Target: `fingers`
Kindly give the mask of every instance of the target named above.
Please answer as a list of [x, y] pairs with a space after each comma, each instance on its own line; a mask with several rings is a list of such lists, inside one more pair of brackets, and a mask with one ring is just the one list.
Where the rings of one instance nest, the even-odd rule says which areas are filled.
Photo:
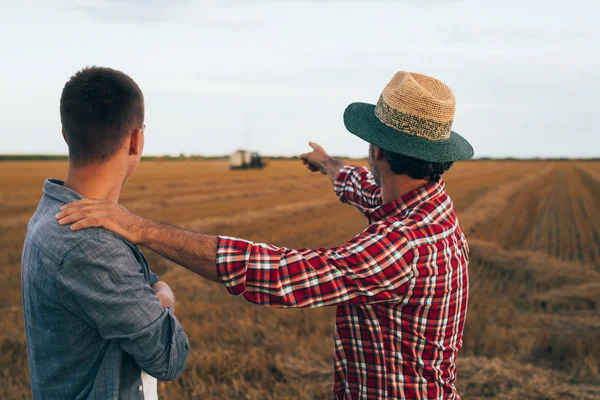
[[[80, 211], [76, 211], [64, 216], [57, 216], [58, 222], [61, 226], [62, 225], [72, 224], [85, 219], [94, 219], [95, 222], [97, 222], [102, 218], [107, 218], [108, 214], [106, 210], [100, 209], [85, 209]], [[92, 226], [97, 226], [96, 224]]]
[[308, 158], [310, 154], [314, 154], [314, 151], [323, 152], [324, 152], [323, 148], [321, 146], [314, 142], [311, 141], [310, 140], [309, 145], [313, 150], [313, 152], [309, 153], [304, 153], [299, 156], [299, 158], [304, 159]]
[[305, 165], [310, 171], [315, 172], [319, 171], [319, 168], [313, 165], [308, 162], [305, 162]]
[[94, 217], [90, 217], [78, 221], [72, 225], [71, 225], [70, 229], [74, 231], [76, 231], [87, 228], [92, 227], [103, 227], [102, 219], [100, 218]]
[[65, 210], [69, 208], [76, 207], [80, 207], [93, 204], [102, 204], [113, 203], [113, 202], [109, 200], [89, 199], [84, 199], [80, 200], [74, 201], [68, 204], [66, 204], [59, 209], [64, 210]]
[[84, 210], [82, 206], [80, 205], [76, 205], [78, 206], [73, 206], [69, 208], [67, 208], [58, 213], [55, 217], [59, 221], [71, 215], [78, 213], [82, 213]]
[[322, 149], [322, 147], [316, 143], [311, 141], [309, 142], [309, 146], [313, 148], [313, 150], [318, 150]]
[[302, 162], [310, 171], [315, 172], [319, 169], [312, 164], [310, 162], [308, 159], [308, 155], [307, 154], [303, 154], [298, 157], [302, 160]]
[[60, 225], [64, 225], [71, 224], [87, 217], [86, 213], [82, 211], [78, 211], [70, 214], [66, 216], [58, 218], [60, 217], [57, 216], [58, 222]]
[[89, 213], [99, 210], [107, 210], [108, 208], [106, 204], [101, 204], [93, 203], [91, 204], [87, 204], [73, 205], [68, 208], [66, 208], [57, 214], [55, 217], [59, 221], [63, 219], [72, 215], [78, 214], [83, 217], [89, 216]]
[[322, 150], [322, 148], [317, 144], [313, 142], [309, 142], [309, 144], [313, 149], [314, 151], [309, 153], [304, 153], [299, 156], [303, 163], [307, 168], [308, 169], [313, 172], [318, 172], [320, 169], [316, 165], [312, 163], [315, 158], [315, 151], [323, 151]]

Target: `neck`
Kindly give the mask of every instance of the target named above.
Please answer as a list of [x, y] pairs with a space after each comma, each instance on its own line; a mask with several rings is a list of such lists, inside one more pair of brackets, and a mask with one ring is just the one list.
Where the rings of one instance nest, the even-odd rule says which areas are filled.
[[385, 204], [401, 198], [406, 194], [422, 187], [431, 181], [427, 179], [413, 179], [408, 176], [391, 174], [382, 179], [381, 190], [383, 204]]
[[64, 186], [72, 189], [86, 198], [101, 199], [107, 199], [118, 203], [124, 179], [124, 175], [123, 170], [109, 163], [105, 164], [94, 164], [82, 166], [75, 165], [71, 161]]

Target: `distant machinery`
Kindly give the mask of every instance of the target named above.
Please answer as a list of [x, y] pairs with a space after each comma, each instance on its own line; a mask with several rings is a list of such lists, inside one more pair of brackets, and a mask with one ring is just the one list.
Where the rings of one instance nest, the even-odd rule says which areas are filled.
[[238, 150], [233, 153], [230, 157], [230, 169], [261, 169], [265, 166], [263, 160], [260, 155], [256, 152], [251, 152], [244, 150]]
[[[234, 152], [230, 157], [230, 169], [234, 170], [237, 169], [261, 169], [265, 167], [265, 163], [261, 157], [258, 152], [251, 152], [247, 150], [241, 149]], [[248, 148], [250, 140], [250, 131], [249, 127], [248, 118], [246, 114], [244, 117], [245, 143], [245, 147]]]

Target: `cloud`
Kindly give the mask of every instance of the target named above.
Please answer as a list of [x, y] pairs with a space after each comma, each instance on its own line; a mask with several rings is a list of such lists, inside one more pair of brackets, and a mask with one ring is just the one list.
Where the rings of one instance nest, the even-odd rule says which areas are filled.
[[439, 33], [453, 40], [461, 42], [484, 42], [489, 45], [492, 42], [520, 42], [524, 41], [542, 43], [551, 43], [555, 45], [557, 41], [569, 41], [590, 38], [592, 34], [588, 31], [569, 27], [554, 26], [550, 24], [526, 25], [487, 25], [465, 24], [456, 24], [454, 25], [447, 25], [440, 28]]
[[175, 79], [165, 80], [161, 82], [153, 82], [149, 89], [153, 91], [165, 91], [182, 94], [187, 93], [195, 95], [222, 96], [235, 96], [240, 98], [251, 97], [269, 97], [276, 98], [297, 97], [345, 99], [350, 97], [349, 93], [338, 87], [313, 84], [303, 81], [271, 80], [273, 79], [260, 80], [258, 76], [253, 78], [243, 77], [239, 79], [225, 76], [219, 79], [214, 77], [210, 79], [183, 80]]
[[191, 0], [166, 1], [158, 0], [73, 0], [68, 3], [61, 3], [63, 10], [79, 12], [90, 18], [101, 20], [107, 22], [132, 22], [137, 23], [160, 22], [170, 18], [183, 7], [187, 7], [191, 4]]
[[64, 10], [77, 12], [91, 19], [104, 23], [114, 24], [133, 23], [145, 25], [152, 24], [163, 24], [176, 22], [179, 26], [199, 26], [205, 28], [216, 27], [220, 29], [226, 28], [232, 31], [266, 26], [272, 22], [269, 18], [255, 8], [248, 8], [249, 3], [240, 3], [239, 7], [232, 8], [227, 2], [183, 0], [172, 1], [156, 0], [74, 0], [66, 4], [60, 3]]

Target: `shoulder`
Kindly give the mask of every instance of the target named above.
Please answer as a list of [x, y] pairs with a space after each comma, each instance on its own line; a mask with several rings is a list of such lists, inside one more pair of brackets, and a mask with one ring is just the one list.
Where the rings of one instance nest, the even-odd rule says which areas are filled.
[[61, 261], [61, 265], [67, 265], [74, 262], [91, 264], [96, 263], [117, 266], [126, 266], [129, 264], [137, 264], [135, 255], [131, 245], [129, 245], [121, 238], [113, 233], [101, 228], [90, 228], [79, 231], [72, 231], [68, 228], [74, 238], [76, 238], [64, 253]]
[[32, 245], [43, 253], [47, 257], [59, 263], [65, 258], [65, 256], [75, 249], [80, 249], [86, 246], [100, 245], [102, 243], [117, 243], [116, 237], [111, 238], [108, 232], [98, 228], [93, 228], [77, 231], [71, 230], [69, 225], [64, 226], [59, 224], [55, 217], [56, 214], [60, 212], [60, 208], [63, 203], [44, 197], [40, 203], [35, 213], [28, 224], [25, 246]]
[[423, 210], [413, 213], [408, 218], [391, 221], [388, 226], [388, 229], [397, 232], [406, 238], [406, 239], [413, 248], [432, 245], [438, 242], [445, 241], [448, 237], [456, 235], [458, 227], [457, 219], [452, 209], [449, 209], [448, 212], [435, 214], [423, 212]]
[[404, 218], [394, 218], [372, 224], [369, 228], [372, 232], [384, 236], [398, 247], [409, 248], [415, 249], [423, 245], [431, 245], [454, 234], [456, 228], [456, 224], [446, 223], [449, 221], [434, 221], [419, 217], [408, 216]]
[[66, 253], [58, 266], [56, 273], [56, 282], [64, 288], [68, 288], [71, 292], [82, 293], [86, 291], [97, 292], [108, 292], [117, 287], [132, 287], [146, 281], [142, 265], [131, 248], [119, 237], [109, 232], [99, 228], [89, 228], [84, 236]]

